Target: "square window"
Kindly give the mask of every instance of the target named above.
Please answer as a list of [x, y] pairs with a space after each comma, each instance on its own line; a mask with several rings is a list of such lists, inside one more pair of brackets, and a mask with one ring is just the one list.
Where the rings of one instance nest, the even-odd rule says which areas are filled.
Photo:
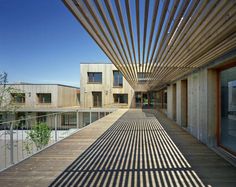
[[88, 72], [88, 83], [102, 83], [102, 72]]
[[11, 93], [11, 96], [14, 104], [15, 103], [21, 104], [25, 103], [25, 93]]
[[37, 93], [38, 101], [40, 103], [51, 103], [51, 93]]

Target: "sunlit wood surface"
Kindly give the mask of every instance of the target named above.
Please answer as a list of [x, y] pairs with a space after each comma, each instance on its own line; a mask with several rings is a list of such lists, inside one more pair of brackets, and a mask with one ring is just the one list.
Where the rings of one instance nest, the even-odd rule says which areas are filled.
[[[123, 74], [126, 79], [134, 89], [137, 85], [137, 83], [142, 82], [142, 87], [146, 87], [146, 89], [153, 89], [161, 86], [199, 68], [208, 64], [236, 47], [236, 0], [130, 0], [64, 0], [65, 4], [81, 24], [100, 47], [112, 62]], [[73, 37], [80, 37], [79, 32]]]
[[236, 168], [220, 157], [214, 152], [194, 138], [168, 118], [154, 110], [125, 110], [120, 109], [112, 114], [105, 117], [84, 129], [64, 140], [15, 166], [8, 169], [0, 174], [0, 186], [66, 186], [154, 186], [211, 186], [215, 187], [236, 186]]
[[[66, 169], [50, 186], [169, 186], [212, 186], [234, 186], [236, 183], [236, 169], [207, 148], [180, 128], [169, 121], [163, 116], [154, 111], [131, 110], [124, 115], [114, 124], [91, 146]], [[179, 149], [168, 134], [169, 131], [178, 143]], [[162, 124], [154, 115], [158, 116], [163, 123]]]

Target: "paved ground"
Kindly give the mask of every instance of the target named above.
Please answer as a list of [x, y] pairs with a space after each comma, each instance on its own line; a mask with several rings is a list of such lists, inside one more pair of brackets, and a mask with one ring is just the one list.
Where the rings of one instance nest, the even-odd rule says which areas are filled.
[[89, 126], [88, 130], [78, 133], [33, 157], [15, 167], [13, 167], [0, 174], [0, 186], [49, 186], [89, 186], [181, 186], [236, 186], [236, 168], [232, 166], [226, 161], [198, 141], [163, 115], [153, 111], [130, 110], [121, 117], [125, 110], [119, 110], [113, 116], [113, 120], [102, 121], [98, 124], [93, 126]]

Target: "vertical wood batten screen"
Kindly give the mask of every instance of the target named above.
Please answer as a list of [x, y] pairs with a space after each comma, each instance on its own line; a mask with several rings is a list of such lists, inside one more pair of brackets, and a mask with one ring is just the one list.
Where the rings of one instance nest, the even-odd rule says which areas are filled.
[[92, 0], [63, 0], [66, 5], [108, 57], [111, 61], [122, 73], [133, 88], [139, 83], [138, 73], [143, 73], [147, 75], [142, 82], [142, 86], [146, 86], [148, 89], [155, 88], [174, 80], [204, 65], [228, 52], [236, 47], [236, 1], [230, 0], [214, 0], [210, 1], [190, 0]]

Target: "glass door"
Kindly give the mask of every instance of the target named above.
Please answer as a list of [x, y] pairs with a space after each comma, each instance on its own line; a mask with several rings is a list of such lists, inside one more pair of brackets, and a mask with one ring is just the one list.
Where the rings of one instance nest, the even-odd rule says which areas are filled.
[[136, 108], [141, 108], [142, 106], [142, 93], [140, 92], [135, 92], [135, 100]]
[[221, 71], [220, 74], [220, 104], [220, 114], [221, 120], [220, 118], [219, 135], [219, 144], [226, 149], [235, 154], [236, 152], [236, 67], [234, 67]]
[[92, 92], [93, 98], [93, 107], [101, 107], [102, 105], [102, 92]]

